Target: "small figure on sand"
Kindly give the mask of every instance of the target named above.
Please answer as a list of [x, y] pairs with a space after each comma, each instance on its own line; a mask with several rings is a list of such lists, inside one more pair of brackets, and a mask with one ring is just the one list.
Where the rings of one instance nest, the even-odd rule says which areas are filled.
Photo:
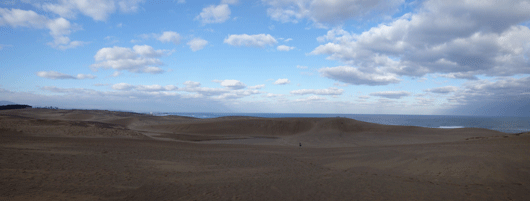
[[300, 149], [302, 146], [301, 141], [299, 144]]

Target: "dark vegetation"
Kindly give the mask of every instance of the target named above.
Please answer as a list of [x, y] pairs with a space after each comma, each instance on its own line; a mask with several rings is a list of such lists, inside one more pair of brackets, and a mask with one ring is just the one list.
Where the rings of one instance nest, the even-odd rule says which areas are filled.
[[6, 105], [0, 106], [0, 110], [18, 109], [32, 108], [32, 106], [28, 105], [23, 105], [15, 104], [13, 105]]

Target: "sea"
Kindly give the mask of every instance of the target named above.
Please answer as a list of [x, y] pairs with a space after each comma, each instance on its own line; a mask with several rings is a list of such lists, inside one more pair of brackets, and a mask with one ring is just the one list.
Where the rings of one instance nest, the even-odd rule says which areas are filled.
[[343, 117], [368, 122], [389, 125], [416, 126], [423, 127], [448, 129], [463, 128], [484, 128], [513, 134], [525, 132], [530, 132], [530, 117], [509, 117], [501, 116], [497, 117], [489, 116], [464, 116], [442, 115], [397, 115], [365, 114], [319, 114], [297, 113], [153, 113], [153, 115], [161, 116], [172, 115], [185, 116], [205, 119], [206, 118], [215, 118], [227, 116], [248, 116], [253, 117], [276, 118], [299, 117], [314, 117], [318, 118], [335, 117]]

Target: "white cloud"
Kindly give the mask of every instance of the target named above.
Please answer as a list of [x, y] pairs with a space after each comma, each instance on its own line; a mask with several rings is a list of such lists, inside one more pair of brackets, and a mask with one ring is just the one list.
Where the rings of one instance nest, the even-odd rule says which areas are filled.
[[119, 71], [116, 71], [114, 72], [109, 76], [112, 77], [117, 77], [121, 75], [123, 73]]
[[158, 67], [150, 66], [146, 66], [148, 67], [143, 68], [141, 71], [145, 73], [158, 74], [165, 72], [164, 70]]
[[372, 73], [365, 73], [360, 71], [356, 68], [347, 66], [339, 66], [337, 67], [328, 67], [319, 69], [320, 74], [325, 77], [346, 83], [357, 85], [366, 85], [371, 86], [382, 85], [386, 85], [402, 81], [396, 77], [396, 75], [389, 73], [376, 72]]
[[147, 57], [160, 57], [164, 55], [168, 51], [162, 50], [154, 50], [154, 48], [148, 45], [134, 45], [133, 48], [134, 52], [142, 56]]
[[424, 90], [425, 92], [429, 92], [441, 94], [446, 94], [457, 91], [458, 89], [458, 87], [452, 86], [444, 86], [446, 87], [441, 87], [429, 89]]
[[283, 97], [285, 95], [281, 94], [278, 94], [268, 93], [264, 96], [270, 98], [280, 97]]
[[96, 77], [95, 75], [87, 74], [79, 74], [75, 77], [78, 79], [95, 79]]
[[88, 16], [97, 21], [104, 21], [113, 13], [118, 9], [122, 12], [135, 12], [138, 8], [140, 3], [144, 2], [144, 0], [93, 0], [89, 1], [85, 0], [59, 0], [57, 4], [51, 3], [36, 4], [46, 11], [55, 13], [62, 17], [69, 18], [75, 18], [78, 13]]
[[112, 87], [112, 89], [119, 90], [130, 90], [134, 88], [134, 86], [130, 84], [126, 83], [117, 83], [119, 84], [114, 84]]
[[279, 79], [274, 82], [274, 84], [279, 85], [285, 85], [290, 83], [291, 82], [287, 79], [283, 78], [284, 79]]
[[68, 36], [75, 30], [79, 29], [79, 25], [72, 24], [67, 20], [63, 18], [50, 19], [33, 11], [29, 10], [11, 9], [0, 8], [0, 26], [10, 26], [15, 28], [20, 27], [25, 27], [39, 29], [48, 29], [50, 35], [54, 38], [54, 42], [49, 42], [48, 45], [63, 50], [80, 46], [86, 44], [86, 42], [76, 41], [71, 41]]
[[40, 71], [36, 73], [37, 75], [37, 76], [50, 79], [92, 79], [96, 78], [96, 76], [88, 74], [79, 74], [76, 76], [69, 75], [61, 73], [54, 71]]
[[215, 80], [213, 81], [221, 84], [221, 86], [236, 90], [238, 89], [242, 89], [246, 87], [246, 85], [238, 80]]
[[164, 86], [158, 85], [137, 85], [135, 89], [139, 91], [173, 91], [178, 89], [179, 88], [173, 85], [168, 85]]
[[319, 95], [343, 95], [341, 94], [345, 91], [342, 89], [335, 88], [333, 87], [329, 87], [331, 88], [323, 89], [306, 89], [294, 90], [290, 92], [291, 94], [300, 95], [312, 94]]
[[273, 45], [277, 43], [277, 41], [274, 37], [269, 34], [262, 34], [252, 35], [242, 34], [240, 35], [231, 35], [227, 38], [224, 39], [224, 43], [234, 46], [238, 46], [238, 47], [242, 46], [251, 47], [264, 47], [268, 45]]
[[278, 47], [277, 45], [277, 50], [280, 51], [289, 51], [295, 49], [295, 47], [283, 45], [279, 45]]
[[329, 31], [327, 35], [317, 38], [319, 42], [328, 42], [314, 49], [310, 54], [318, 54], [329, 55], [327, 59], [338, 60], [350, 66], [354, 66], [358, 72], [371, 74], [375, 71], [395, 77], [404, 76], [420, 77], [426, 74], [436, 73], [455, 78], [470, 79], [477, 79], [476, 75], [505, 76], [530, 73], [530, 61], [525, 59], [530, 51], [530, 28], [518, 24], [530, 20], [530, 4], [526, 1], [456, 1], [428, 0], [417, 13], [407, 14], [387, 24], [381, 24], [360, 34], [350, 33], [339, 27]]
[[118, 71], [125, 70], [136, 73], [160, 73], [164, 72], [161, 68], [157, 67], [164, 64], [156, 57], [160, 57], [167, 54], [168, 50], [155, 50], [151, 46], [145, 45], [135, 45], [132, 49], [128, 48], [115, 46], [111, 48], [103, 48], [98, 51], [94, 57], [96, 62], [100, 62], [91, 65], [90, 67], [96, 70], [100, 68], [107, 69], [113, 68]]
[[164, 86], [158, 85], [133, 85], [126, 83], [120, 83], [112, 85], [112, 89], [123, 91], [136, 90], [136, 91], [151, 92], [170, 91], [175, 91], [179, 88], [173, 85], [168, 85]]
[[349, 19], [357, 19], [369, 17], [379, 14], [391, 14], [397, 11], [398, 6], [405, 2], [404, 0], [377, 0], [373, 1], [353, 0], [336, 0], [332, 1], [326, 0], [262, 0], [263, 3], [269, 6], [267, 10], [267, 15], [274, 20], [279, 21], [284, 23], [288, 22], [297, 23], [304, 18], [312, 21], [316, 24], [314, 25], [323, 26], [319, 23], [338, 24]]
[[237, 80], [213, 80], [213, 81], [221, 84], [225, 88], [216, 88], [200, 87], [200, 82], [187, 81], [183, 84], [187, 86], [185, 88], [181, 88], [178, 90], [192, 93], [196, 93], [201, 97], [206, 97], [217, 100], [235, 99], [262, 93], [257, 90], [260, 86], [249, 87], [248, 89], [244, 89], [246, 85]]
[[315, 96], [310, 96], [306, 98], [304, 98], [296, 99], [295, 102], [315, 102], [327, 100], [326, 98], [317, 96], [313, 95]]
[[188, 88], [192, 88], [199, 87], [201, 84], [199, 82], [189, 81], [185, 81], [183, 84]]
[[203, 49], [208, 43], [209, 42], [205, 40], [200, 38], [194, 38], [187, 43], [190, 47], [190, 49], [194, 52]]
[[452, 73], [442, 74], [438, 76], [449, 78], [458, 79], [476, 80], [478, 80], [478, 78], [471, 72], [461, 73], [463, 72], [459, 72], [457, 73]]
[[399, 99], [406, 96], [410, 96], [411, 94], [410, 92], [402, 91], [383, 91], [379, 92], [375, 92], [368, 94], [371, 96], [376, 96], [393, 99]]
[[265, 87], [265, 84], [261, 84], [261, 85], [250, 86], [247, 88], [252, 89], [260, 89]]
[[226, 4], [221, 4], [216, 6], [212, 5], [209, 6], [205, 8], [203, 8], [202, 12], [194, 19], [199, 20], [204, 24], [215, 23], [222, 23], [229, 19], [230, 17], [231, 12], [229, 6]]
[[294, 40], [292, 38], [288, 38], [284, 40], [284, 42], [288, 42]]
[[170, 42], [175, 43], [173, 44], [178, 45], [180, 42], [181, 37], [177, 32], [169, 31], [165, 31], [159, 36], [155, 38], [160, 41], [165, 43]]

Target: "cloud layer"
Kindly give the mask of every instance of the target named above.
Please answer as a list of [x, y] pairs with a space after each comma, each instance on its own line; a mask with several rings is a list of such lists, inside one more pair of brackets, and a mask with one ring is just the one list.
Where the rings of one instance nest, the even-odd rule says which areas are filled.
[[411, 94], [410, 92], [404, 91], [382, 91], [380, 92], [376, 92], [370, 93], [370, 96], [376, 96], [393, 99], [399, 99], [406, 96], [410, 96]]
[[97, 21], [104, 21], [108, 19], [108, 17], [118, 9], [122, 12], [133, 12], [137, 10], [140, 4], [146, 0], [93, 0], [89, 1], [85, 0], [60, 0], [56, 3], [37, 3], [36, 5], [46, 11], [55, 13], [62, 17], [67, 18], [76, 18], [77, 14], [81, 13], [82, 14], [88, 16]]
[[95, 79], [96, 77], [96, 76], [88, 74], [79, 74], [76, 76], [74, 76], [57, 72], [55, 71], [40, 71], [36, 73], [37, 75], [37, 76], [50, 79]]
[[312, 94], [319, 95], [340, 95], [345, 91], [342, 89], [335, 88], [333, 87], [329, 87], [331, 88], [323, 89], [306, 89], [294, 90], [290, 92], [291, 94], [300, 95]]
[[241, 46], [252, 47], [262, 47], [273, 45], [277, 43], [277, 41], [274, 37], [269, 34], [259, 34], [253, 35], [242, 34], [238, 35], [231, 35], [224, 39], [224, 43], [234, 46], [241, 47]]
[[[470, 1], [449, 1], [430, 0], [425, 2], [419, 12], [407, 14], [387, 24], [382, 24], [360, 34], [350, 33], [338, 27], [328, 31], [327, 35], [318, 38], [319, 42], [328, 42], [317, 47], [310, 53], [316, 55], [328, 55], [328, 59], [340, 61], [347, 65], [336, 69], [328, 68], [320, 70], [323, 75], [332, 79], [353, 84], [383, 85], [398, 82], [400, 76], [407, 76], [420, 77], [427, 74], [438, 73], [449, 77], [465, 79], [476, 79], [476, 75], [505, 76], [530, 73], [530, 62], [527, 58], [530, 54], [530, 28], [517, 24], [530, 19], [530, 4], [526, 1], [490, 1], [486, 2]], [[346, 68], [349, 75], [341, 75], [330, 73], [341, 70], [346, 73]]]
[[147, 45], [135, 45], [132, 49], [128, 48], [115, 46], [113, 47], [103, 48], [98, 51], [94, 57], [94, 58], [97, 63], [91, 65], [90, 67], [96, 70], [100, 68], [107, 69], [114, 69], [119, 71], [124, 70], [135, 73], [150, 73], [155, 74], [164, 72], [164, 70], [158, 67], [164, 64], [157, 58], [166, 55], [170, 51], [164, 50], [156, 50], [152, 47]]
[[270, 7], [267, 10], [267, 14], [271, 19], [285, 23], [288, 22], [297, 23], [303, 19], [307, 19], [316, 23], [332, 24], [338, 24], [350, 19], [359, 19], [363, 17], [371, 17], [375, 14], [382, 14], [386, 13], [391, 14], [396, 11], [398, 6], [405, 2], [402, 0], [375, 0], [371, 1], [355, 0], [336, 0], [332, 1], [322, 0], [261, 0], [266, 5]]

